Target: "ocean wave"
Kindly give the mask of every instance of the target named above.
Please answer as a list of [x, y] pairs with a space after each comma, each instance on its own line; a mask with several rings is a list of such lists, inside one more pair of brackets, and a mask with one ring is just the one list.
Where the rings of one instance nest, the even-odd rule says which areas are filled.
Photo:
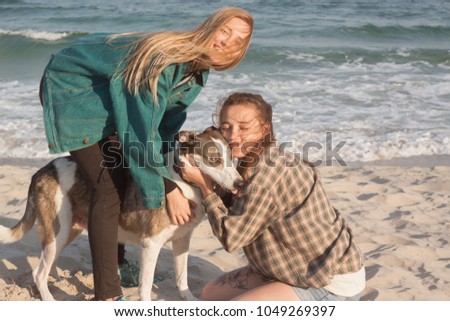
[[[302, 152], [306, 144], [317, 148], [311, 148], [311, 160], [324, 159], [327, 148], [326, 132], [332, 132], [332, 148], [345, 141], [338, 153], [346, 162], [384, 160], [400, 157], [407, 157], [425, 155], [450, 155], [450, 132], [447, 125], [450, 121], [447, 102], [450, 93], [448, 84], [450, 80], [447, 75], [435, 80], [436, 75], [427, 76], [420, 74], [420, 78], [408, 73], [396, 71], [389, 67], [389, 73], [362, 73], [334, 71], [312, 74], [290, 81], [285, 78], [266, 78], [260, 74], [222, 73], [212, 73], [208, 84], [189, 109], [189, 116], [182, 129], [193, 130], [200, 130], [212, 124], [211, 116], [219, 99], [236, 90], [243, 90], [262, 94], [274, 107], [273, 121], [278, 141], [291, 143], [294, 151]], [[43, 158], [48, 154], [36, 82], [6, 81], [0, 83], [0, 152], [4, 157]], [[316, 142], [323, 148], [318, 148]]]
[[412, 48], [405, 46], [382, 48], [342, 47], [304, 48], [280, 47], [262, 47], [254, 46], [247, 54], [246, 59], [249, 63], [267, 66], [268, 69], [274, 65], [298, 66], [300, 64], [319, 67], [322, 66], [328, 67], [352, 64], [376, 65], [382, 63], [390, 63], [394, 65], [400, 64], [423, 63], [434, 66], [445, 65], [450, 66], [450, 53], [448, 49], [418, 48]]
[[364, 24], [366, 25], [352, 27], [344, 26], [337, 29], [337, 32], [344, 35], [362, 37], [367, 40], [374, 39], [380, 40], [381, 39], [399, 39], [408, 40], [426, 37], [437, 38], [448, 38], [450, 35], [450, 27], [437, 25], [436, 26], [426, 25], [409, 26], [393, 25], [379, 26], [372, 24]]
[[345, 163], [362, 161], [365, 162], [389, 160], [397, 158], [404, 158], [428, 155], [429, 156], [446, 155], [450, 155], [450, 138], [446, 132], [439, 133], [426, 131], [415, 132], [406, 134], [402, 131], [397, 131], [383, 135], [373, 136], [367, 135], [367, 132], [361, 131], [344, 132], [332, 131], [315, 132], [298, 130], [296, 133], [289, 133], [289, 129], [286, 129], [286, 125], [275, 124], [275, 129], [278, 141], [285, 144], [292, 152], [301, 153], [310, 161], [330, 159], [328, 156], [333, 156], [333, 150]]
[[57, 41], [71, 36], [76, 33], [70, 32], [59, 32], [41, 31], [28, 29], [18, 30], [10, 30], [0, 29], [0, 36], [4, 35], [11, 36], [18, 36], [36, 40]]

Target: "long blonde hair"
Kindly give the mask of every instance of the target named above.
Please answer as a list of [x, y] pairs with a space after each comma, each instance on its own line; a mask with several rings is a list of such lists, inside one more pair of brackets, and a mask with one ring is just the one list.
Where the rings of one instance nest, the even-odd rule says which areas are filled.
[[[188, 72], [192, 73], [204, 69], [226, 70], [237, 66], [245, 55], [250, 43], [250, 39], [253, 31], [253, 19], [250, 13], [240, 8], [232, 7], [226, 7], [217, 11], [198, 27], [189, 32], [176, 32], [172, 31], [152, 33], [133, 33], [114, 35], [110, 37], [110, 42], [118, 37], [137, 36], [138, 39], [130, 43], [131, 49], [125, 58], [126, 64], [124, 68], [117, 73], [123, 75], [125, 84], [128, 90], [136, 95], [143, 89], [150, 88], [154, 101], [158, 105], [157, 92], [158, 78], [166, 67], [172, 64], [191, 62], [192, 63]], [[238, 54], [231, 55], [229, 51], [220, 52], [210, 47], [216, 35], [231, 18], [239, 18], [248, 24], [250, 33], [243, 43], [239, 45]], [[209, 57], [214, 53], [215, 61], [221, 61], [214, 64]]]

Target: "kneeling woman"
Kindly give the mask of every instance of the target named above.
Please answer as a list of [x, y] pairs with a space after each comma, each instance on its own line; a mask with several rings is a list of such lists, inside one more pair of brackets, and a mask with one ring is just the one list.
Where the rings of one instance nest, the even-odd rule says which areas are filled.
[[239, 168], [245, 183], [237, 195], [233, 195], [229, 203], [218, 196], [210, 179], [204, 175], [195, 167], [183, 167], [183, 177], [201, 187], [208, 217], [214, 233], [228, 252], [243, 248], [250, 265], [228, 273], [208, 283], [203, 290], [201, 297], [205, 300], [353, 300], [358, 299], [365, 286], [365, 273], [362, 255], [355, 243], [351, 230], [339, 212], [331, 206], [315, 170], [301, 159], [277, 146], [274, 139], [272, 120], [272, 107], [259, 95], [247, 93], [233, 93], [225, 99], [218, 114], [221, 131], [239, 162]]

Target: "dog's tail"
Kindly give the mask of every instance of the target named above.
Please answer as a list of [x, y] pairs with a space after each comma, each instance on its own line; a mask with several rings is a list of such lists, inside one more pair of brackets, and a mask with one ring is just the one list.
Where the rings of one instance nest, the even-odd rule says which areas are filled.
[[30, 186], [29, 190], [27, 203], [25, 213], [21, 220], [13, 227], [10, 228], [0, 225], [0, 244], [7, 244], [15, 242], [23, 238], [26, 233], [32, 228], [36, 220], [36, 212], [34, 208], [33, 196], [31, 187], [33, 183]]

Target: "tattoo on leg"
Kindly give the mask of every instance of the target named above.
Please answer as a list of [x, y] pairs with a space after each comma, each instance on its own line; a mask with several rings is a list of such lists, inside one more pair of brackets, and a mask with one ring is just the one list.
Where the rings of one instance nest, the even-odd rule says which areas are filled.
[[235, 288], [243, 290], [247, 290], [248, 289], [248, 285], [249, 277], [254, 273], [252, 269], [248, 267], [244, 267], [246, 268], [239, 269], [225, 274], [217, 279], [216, 284], [223, 286], [228, 283], [231, 288]]

